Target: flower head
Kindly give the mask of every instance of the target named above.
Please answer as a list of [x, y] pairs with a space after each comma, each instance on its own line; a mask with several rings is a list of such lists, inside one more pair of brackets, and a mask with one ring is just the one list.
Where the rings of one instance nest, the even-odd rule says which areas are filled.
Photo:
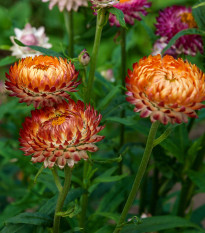
[[43, 0], [41, 1], [46, 2], [50, 1], [49, 6], [50, 11], [54, 6], [54, 5], [58, 4], [58, 7], [61, 12], [65, 9], [68, 11], [75, 10], [73, 11], [77, 11], [80, 6], [84, 6], [87, 7], [88, 5], [88, 0]]
[[171, 123], [178, 123], [187, 122], [189, 117], [197, 117], [195, 110], [205, 107], [201, 102], [205, 100], [205, 74], [195, 66], [186, 61], [184, 61], [180, 58], [176, 60], [171, 56], [167, 55], [162, 58], [159, 54], [156, 56], [150, 56], [141, 60], [133, 65], [133, 72], [128, 69], [128, 76], [126, 79], [126, 86], [128, 90], [127, 95], [127, 101], [135, 105], [134, 112], [140, 112], [141, 117], [150, 117], [152, 122], [159, 120], [164, 124]]
[[42, 106], [50, 106], [57, 102], [62, 102], [62, 98], [69, 98], [69, 94], [66, 92], [74, 92], [76, 87], [81, 83], [76, 81], [78, 74], [79, 73], [75, 71], [75, 67], [65, 59], [54, 57], [40, 55], [33, 58], [32, 57], [28, 57], [19, 61], [19, 62], [10, 67], [9, 74], [6, 74], [7, 79], [6, 83], [7, 89], [12, 91], [11, 96], [16, 96], [20, 98], [20, 102], [26, 102], [29, 106], [32, 102], [36, 108], [41, 105]]
[[[133, 25], [134, 23], [134, 19], [141, 20], [141, 18], [140, 14], [145, 15], [147, 14], [146, 9], [147, 7], [148, 9], [151, 5], [152, 4], [146, 1], [148, 0], [120, 0], [114, 7], [119, 9], [123, 11], [126, 23], [129, 24]], [[109, 20], [111, 26], [115, 25], [118, 27], [120, 27], [119, 21], [117, 20], [115, 15], [111, 14], [110, 13]]]
[[39, 110], [37, 109], [32, 112], [32, 117], [27, 117], [20, 132], [20, 142], [21, 148], [25, 153], [25, 155], [32, 155], [32, 160], [34, 163], [39, 162], [44, 162], [44, 167], [52, 167], [56, 165], [62, 168], [67, 164], [71, 167], [81, 159], [87, 159], [88, 157], [86, 151], [95, 152], [98, 148], [94, 143], [101, 141], [104, 137], [96, 134], [105, 127], [103, 126], [98, 126], [102, 117], [90, 106], [85, 107], [84, 103], [81, 100], [76, 103], [70, 99], [68, 103], [64, 101], [54, 107], [45, 107]]
[[46, 48], [50, 48], [53, 46], [49, 43], [48, 42], [49, 38], [45, 36], [45, 28], [43, 27], [38, 28], [32, 27], [28, 22], [25, 26], [25, 28], [21, 30], [22, 29], [16, 28], [14, 29], [15, 35], [10, 38], [13, 44], [13, 46], [9, 49], [12, 51], [12, 55], [17, 57], [18, 58], [24, 58], [28, 56], [32, 56], [32, 57], [36, 55], [40, 55], [41, 53], [32, 49], [28, 47], [23, 47], [18, 45], [14, 40], [15, 38], [23, 43], [23, 44], [28, 45], [33, 45], [42, 47]]
[[[192, 13], [191, 8], [189, 8], [182, 6], [171, 6], [173, 7], [169, 7], [164, 10], [160, 12], [158, 19], [157, 17], [156, 29], [157, 27], [156, 34], [158, 35], [166, 38], [166, 42], [168, 45], [168, 43], [173, 36], [179, 32], [185, 29], [191, 28], [195, 28], [198, 26], [197, 25], [192, 15]], [[186, 35], [179, 38], [172, 47], [176, 54], [181, 54], [183, 53], [189, 55], [195, 56], [198, 51], [202, 53], [203, 53], [203, 47], [202, 40], [201, 36], [197, 35]]]

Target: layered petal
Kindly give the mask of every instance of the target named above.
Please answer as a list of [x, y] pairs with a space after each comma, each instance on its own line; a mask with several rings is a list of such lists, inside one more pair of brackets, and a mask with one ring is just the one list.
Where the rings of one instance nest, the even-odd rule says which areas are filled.
[[31, 155], [33, 163], [40, 162], [44, 162], [45, 167], [52, 167], [56, 165], [62, 168], [67, 164], [71, 167], [81, 159], [87, 159], [88, 157], [86, 151], [94, 152], [98, 149], [95, 143], [100, 141], [105, 137], [96, 134], [105, 127], [99, 125], [102, 116], [99, 114], [90, 106], [85, 107], [84, 103], [81, 100], [76, 103], [70, 99], [68, 103], [64, 101], [60, 104], [53, 107], [45, 107], [39, 110], [32, 111], [32, 116], [26, 118], [20, 133], [20, 144], [25, 155]]
[[134, 112], [140, 112], [140, 117], [150, 117], [152, 122], [159, 120], [164, 124], [171, 123], [178, 123], [187, 122], [189, 117], [197, 117], [195, 110], [205, 107], [205, 105], [201, 102], [205, 100], [205, 74], [194, 65], [190, 64], [188, 61], [184, 61], [180, 58], [176, 60], [171, 56], [167, 55], [162, 58], [159, 54], [156, 56], [150, 56], [141, 60], [133, 65], [133, 71], [129, 70], [126, 79], [126, 86], [128, 90], [127, 95], [127, 101], [136, 106], [135, 107]]
[[11, 91], [11, 95], [20, 98], [20, 102], [26, 102], [28, 105], [33, 103], [36, 109], [39, 106], [51, 106], [55, 103], [60, 103], [65, 98], [69, 98], [69, 94], [66, 92], [72, 92], [76, 91], [76, 87], [78, 86], [80, 82], [77, 82], [78, 72], [75, 71], [75, 67], [69, 62], [65, 59], [54, 57], [40, 55], [33, 58], [32, 57], [28, 57], [19, 61], [19, 62], [10, 67], [9, 74], [6, 74], [7, 79], [6, 83], [7, 89]]

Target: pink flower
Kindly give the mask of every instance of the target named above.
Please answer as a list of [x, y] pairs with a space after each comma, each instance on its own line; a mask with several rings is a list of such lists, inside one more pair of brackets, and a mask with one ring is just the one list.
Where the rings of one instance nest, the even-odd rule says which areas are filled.
[[53, 46], [49, 43], [48, 42], [49, 38], [47, 37], [46, 36], [44, 27], [37, 28], [33, 27], [28, 23], [25, 26], [25, 28], [21, 30], [22, 29], [16, 28], [14, 29], [15, 35], [10, 38], [13, 44], [13, 46], [9, 49], [12, 51], [12, 55], [17, 57], [18, 58], [24, 58], [29, 56], [33, 57], [36, 55], [40, 55], [41, 53], [32, 49], [28, 47], [23, 47], [18, 45], [14, 40], [15, 38], [23, 43], [23, 44], [28, 45], [33, 45], [42, 47], [46, 48], [50, 48]]
[[[162, 55], [163, 48], [164, 49], [167, 45], [167, 37], [161, 37], [161, 38], [157, 40], [154, 44], [152, 54], [150, 55], [155, 56], [158, 54]], [[171, 55], [176, 58], [176, 50], [172, 48], [168, 49], [165, 53], [167, 55]]]
[[[197, 25], [192, 15], [192, 13], [191, 8], [189, 8], [182, 6], [174, 6], [164, 9], [166, 10], [161, 11], [157, 20], [156, 26], [157, 30], [156, 31], [156, 35], [160, 36], [167, 39], [167, 40], [163, 42], [168, 43], [173, 36], [179, 32], [185, 29], [191, 28], [195, 28], [198, 26]], [[203, 47], [202, 40], [201, 36], [197, 35], [187, 35], [180, 37], [172, 47], [172, 48], [175, 52], [175, 54], [181, 54], [183, 53], [189, 55], [195, 56], [197, 52], [203, 53]]]
[[[147, 0], [120, 0], [118, 4], [114, 5], [114, 7], [119, 9], [123, 11], [126, 23], [129, 24], [133, 25], [134, 23], [134, 19], [141, 20], [141, 18], [140, 14], [145, 15], [147, 15], [146, 8], [149, 8], [151, 5], [151, 3], [148, 3]], [[120, 27], [119, 21], [117, 20], [115, 15], [111, 14], [110, 13], [109, 20], [111, 26], [115, 25], [118, 27]]]
[[50, 11], [54, 6], [54, 5], [58, 4], [58, 7], [61, 12], [65, 9], [68, 11], [72, 11], [71, 10], [77, 11], [80, 6], [83, 6], [87, 7], [88, 5], [88, 1], [86, 0], [43, 0], [41, 1], [46, 2], [50, 1], [49, 6]]

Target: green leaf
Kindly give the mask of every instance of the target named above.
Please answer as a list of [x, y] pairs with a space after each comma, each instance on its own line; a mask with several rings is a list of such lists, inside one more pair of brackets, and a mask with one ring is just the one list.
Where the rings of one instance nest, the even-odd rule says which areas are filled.
[[100, 160], [96, 159], [92, 159], [91, 161], [93, 161], [95, 163], [106, 164], [115, 162], [120, 163], [118, 162], [122, 161], [122, 156], [120, 155], [119, 157], [111, 159]]
[[98, 106], [98, 110], [100, 111], [106, 107], [112, 100], [120, 90], [120, 87], [122, 86], [119, 85], [117, 86], [112, 89], [111, 90], [101, 102], [100, 102]]
[[170, 48], [171, 48], [171, 46], [175, 44], [176, 40], [180, 38], [181, 36], [188, 35], [196, 34], [198, 35], [205, 36], [205, 31], [199, 29], [193, 28], [189, 29], [186, 29], [179, 32], [173, 37], [172, 38], [169, 42], [167, 46], [163, 49], [162, 53], [163, 55], [166, 51], [167, 50]]
[[8, 56], [0, 60], [0, 67], [12, 64], [17, 61], [19, 60], [12, 56]]
[[73, 202], [71, 203], [70, 203], [66, 211], [62, 212], [57, 212], [57, 216], [66, 217], [67, 217], [71, 218], [75, 216], [81, 212], [81, 208]]
[[112, 226], [103, 226], [103, 227], [96, 231], [95, 233], [104, 233], [113, 232], [113, 230], [114, 230]]
[[93, 215], [97, 216], [96, 215], [108, 218], [108, 219], [112, 219], [113, 220], [117, 223], [119, 219], [120, 215], [116, 213], [104, 212], [97, 212], [93, 214]]
[[52, 218], [48, 217], [48, 215], [47, 214], [37, 213], [22, 213], [14, 217], [7, 219], [6, 223], [21, 223], [35, 225], [43, 225], [50, 226], [52, 222]]
[[103, 120], [107, 121], [111, 121], [122, 124], [128, 126], [136, 125], [137, 121], [137, 120], [135, 119], [139, 117], [135, 115], [136, 116], [127, 117], [123, 118], [117, 117], [108, 117]]
[[115, 15], [117, 19], [119, 22], [119, 23], [122, 27], [127, 29], [124, 17], [124, 13], [120, 10], [114, 7], [110, 8], [108, 10], [111, 14]]
[[38, 183], [37, 182], [38, 177], [42, 172], [44, 169], [44, 165], [42, 165], [40, 169], [38, 171], [34, 179], [34, 184]]
[[191, 227], [195, 228], [200, 229], [200, 227], [193, 223], [183, 218], [175, 216], [155, 216], [157, 217], [144, 218], [142, 224], [137, 225], [135, 224], [129, 224], [123, 227], [121, 233], [139, 233], [152, 232], [157, 231], [170, 229], [175, 228], [184, 227]]
[[2, 230], [1, 233], [28, 233], [32, 232], [32, 227], [31, 225], [21, 224], [10, 224], [6, 225]]
[[15, 38], [14, 40], [16, 43], [17, 44], [20, 46], [24, 47], [28, 47], [36, 51], [42, 52], [41, 53], [49, 56], [58, 57], [63, 57], [63, 55], [50, 49], [48, 49], [38, 46], [30, 45], [26, 45], [24, 44], [20, 41]]
[[176, 127], [175, 128], [167, 139], [162, 142], [161, 142], [160, 146], [161, 146], [166, 150], [167, 154], [170, 154], [174, 156], [178, 159], [179, 162], [183, 163], [186, 155], [186, 153], [190, 144], [189, 137], [188, 139], [188, 134], [186, 126], [183, 124], [180, 125]]
[[109, 176], [99, 177], [95, 178], [93, 182], [94, 184], [98, 183], [107, 182], [115, 182], [120, 180], [126, 177], [128, 175], [126, 174], [122, 174], [124, 175]]
[[[53, 213], [55, 209], [58, 195], [56, 195], [50, 199], [40, 208], [39, 212], [43, 214], [47, 214], [48, 215]], [[67, 196], [65, 202], [65, 206], [67, 202], [68, 203], [69, 203], [73, 201], [77, 198], [78, 198], [83, 194], [84, 190], [81, 188], [76, 188], [78, 189], [74, 189], [70, 190]]]
[[192, 7], [193, 9], [203, 6], [205, 6], [205, 2], [200, 2], [202, 3], [199, 3], [195, 5]]
[[188, 175], [195, 185], [197, 185], [198, 189], [199, 187], [199, 192], [205, 192], [205, 174], [204, 172], [194, 171], [190, 170], [188, 173]]
[[205, 11], [205, 4], [204, 0], [198, 0], [200, 1], [197, 1], [201, 3], [196, 5], [197, 7], [194, 6], [192, 10], [192, 13], [197, 24], [199, 29], [200, 29], [204, 30], [205, 28], [205, 17], [204, 19]]
[[171, 132], [172, 132], [173, 128], [171, 125], [170, 128], [169, 126], [161, 136], [154, 140], [153, 144], [153, 148], [154, 147], [159, 144], [167, 138]]

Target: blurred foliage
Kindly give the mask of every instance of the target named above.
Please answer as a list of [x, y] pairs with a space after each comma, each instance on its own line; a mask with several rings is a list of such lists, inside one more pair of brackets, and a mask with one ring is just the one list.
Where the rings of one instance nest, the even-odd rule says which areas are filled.
[[[113, 231], [114, 223], [118, 221], [122, 207], [127, 197], [140, 163], [149, 130], [151, 124], [149, 119], [141, 119], [138, 114], [133, 112], [133, 107], [125, 101], [124, 89], [121, 85], [120, 74], [121, 69], [120, 60], [120, 40], [119, 29], [108, 25], [104, 26], [97, 64], [96, 77], [93, 89], [94, 100], [93, 104], [97, 110], [103, 114], [102, 123], [107, 125], [101, 134], [105, 135], [105, 139], [98, 143], [99, 149], [88, 161], [91, 165], [90, 175], [88, 217], [86, 231], [90, 233], [108, 233]], [[180, 187], [187, 182], [191, 182], [192, 189], [189, 194], [192, 198], [197, 194], [205, 192], [205, 168], [204, 164], [205, 144], [204, 136], [205, 122], [205, 110], [200, 110], [199, 117], [192, 126], [192, 120], [187, 124], [181, 124], [172, 128], [164, 141], [159, 140], [160, 144], [154, 148], [146, 177], [144, 178], [140, 196], [141, 200], [137, 199], [129, 215], [130, 223], [124, 227], [122, 232], [136, 233], [158, 231], [166, 233], [202, 233], [202, 223], [205, 219], [205, 201], [197, 208], [193, 208], [193, 201], [187, 204], [188, 210], [186, 218], [175, 217], [180, 196], [180, 188], [175, 189], [177, 183]], [[57, 190], [50, 169], [44, 169], [34, 185], [35, 176], [41, 166], [30, 162], [30, 157], [23, 156], [23, 152], [19, 150], [18, 138], [20, 129], [25, 117], [29, 116], [33, 107], [18, 103], [18, 98], [8, 97], [8, 93], [4, 93], [7, 97], [5, 102], [1, 103], [0, 108], [0, 227], [2, 233], [25, 233], [30, 232], [43, 233], [50, 232], [57, 196]], [[9, 65], [16, 61], [9, 51], [11, 45], [10, 36], [14, 35], [14, 28], [23, 28], [27, 22], [36, 27], [44, 26], [53, 51], [67, 55], [68, 38], [65, 28], [63, 15], [56, 6], [50, 11], [47, 3], [34, 0], [0, 0], [0, 59], [5, 59], [0, 61], [0, 80], [5, 80], [5, 74], [9, 69]], [[155, 28], [156, 18], [158, 11], [168, 6], [177, 5], [193, 6], [196, 2], [195, 0], [154, 0], [148, 14], [139, 22], [135, 22], [134, 26], [128, 26], [126, 38], [127, 66], [131, 69], [134, 62], [151, 53], [153, 44], [156, 39]], [[72, 179], [72, 187], [66, 199], [61, 231], [65, 233], [80, 232], [78, 221], [80, 209], [80, 197], [86, 191], [82, 188], [83, 160], [74, 167]], [[74, 12], [74, 26], [75, 58], [85, 47], [91, 55], [95, 30], [95, 16], [89, 8], [81, 8], [78, 12]], [[113, 68], [116, 81], [112, 84], [102, 76], [101, 71]], [[196, 57], [185, 56], [190, 61], [204, 70], [204, 59], [198, 53]], [[125, 136], [123, 145], [119, 145], [120, 125], [124, 125]], [[83, 85], [79, 92], [71, 95], [73, 99], [83, 99]], [[144, 211], [156, 217], [146, 219], [141, 221], [140, 216]], [[197, 8], [195, 17], [198, 25], [200, 21], [200, 9]], [[166, 130], [167, 126], [161, 125], [158, 134], [158, 138]], [[123, 173], [121, 175], [119, 163], [122, 159], [123, 165]], [[59, 170], [59, 176], [63, 180], [63, 172]], [[125, 117], [121, 118], [122, 108], [125, 112]], [[204, 25], [199, 27], [204, 31]]]

